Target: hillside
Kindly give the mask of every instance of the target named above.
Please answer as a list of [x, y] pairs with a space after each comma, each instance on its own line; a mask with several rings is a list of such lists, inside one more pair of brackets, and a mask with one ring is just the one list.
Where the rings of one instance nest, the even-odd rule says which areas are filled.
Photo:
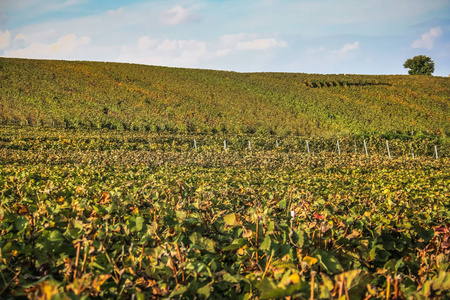
[[292, 73], [246, 73], [161, 67], [113, 63], [54, 61], [0, 58], [0, 121], [4, 124], [23, 124], [33, 125], [143, 130], [155, 132], [200, 133], [226, 132], [231, 133], [255, 133], [284, 135], [325, 136], [378, 133], [410, 133], [411, 131], [442, 135], [450, 135], [450, 78], [417, 76], [327, 75]]

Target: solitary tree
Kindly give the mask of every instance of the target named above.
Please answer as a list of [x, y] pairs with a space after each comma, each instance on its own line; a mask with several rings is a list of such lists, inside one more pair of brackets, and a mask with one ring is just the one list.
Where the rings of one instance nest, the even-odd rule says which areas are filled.
[[434, 63], [431, 59], [431, 58], [424, 55], [420, 55], [416, 56], [411, 59], [407, 59], [403, 66], [410, 69], [408, 72], [411, 75], [431, 75], [434, 71]]

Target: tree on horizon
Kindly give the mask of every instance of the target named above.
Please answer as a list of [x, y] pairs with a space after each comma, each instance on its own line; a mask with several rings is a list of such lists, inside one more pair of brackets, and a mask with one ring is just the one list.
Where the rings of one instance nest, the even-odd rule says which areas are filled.
[[434, 71], [435, 65], [434, 66], [434, 61], [432, 61], [430, 57], [423, 55], [418, 55], [412, 58], [408, 59], [407, 59], [405, 63], [403, 64], [404, 68], [409, 68], [408, 74], [411, 75], [429, 75], [431, 76]]

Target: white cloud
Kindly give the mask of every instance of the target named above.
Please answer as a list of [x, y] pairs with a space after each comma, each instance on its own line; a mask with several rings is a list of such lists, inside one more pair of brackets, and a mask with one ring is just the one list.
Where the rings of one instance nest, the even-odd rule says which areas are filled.
[[238, 42], [246, 38], [247, 35], [244, 33], [241, 33], [237, 34], [226, 34], [222, 36], [221, 35], [220, 41], [223, 46], [228, 47], [235, 47]]
[[148, 36], [142, 36], [138, 41], [138, 50], [141, 51], [149, 50], [150, 48], [154, 47], [159, 43], [157, 42], [159, 41], [150, 39]]
[[13, 39], [18, 40], [24, 40], [25, 39], [25, 35], [21, 33], [19, 34]]
[[72, 34], [68, 34], [58, 39], [57, 42], [49, 44], [39, 43], [33, 43], [27, 47], [14, 50], [9, 50], [5, 51], [5, 56], [10, 57], [33, 58], [66, 58], [71, 59], [73, 54], [75, 54], [75, 50], [90, 43], [90, 37], [84, 37], [78, 38]]
[[316, 70], [316, 72], [329, 72], [328, 70], [335, 68], [339, 69], [345, 65], [343, 64], [348, 64], [350, 60], [355, 58], [360, 48], [360, 41], [356, 41], [352, 43], [347, 43], [339, 49], [332, 49], [322, 46], [315, 48], [307, 48], [302, 57], [303, 66], [312, 69]]
[[283, 41], [277, 41], [276, 39], [272, 38], [270, 39], [256, 39], [249, 41], [242, 42], [238, 42], [236, 46], [238, 51], [239, 50], [265, 50], [270, 48], [279, 47], [286, 47], [287, 43]]
[[194, 39], [188, 40], [166, 39], [152, 39], [148, 36], [141, 36], [136, 43], [122, 47], [121, 54], [117, 60], [123, 62], [182, 67], [194, 67], [203, 66], [218, 58], [223, 58], [232, 54], [237, 54], [243, 50], [252, 51], [250, 50], [259, 51], [268, 50], [278, 47], [286, 47], [287, 43], [274, 38], [258, 39], [256, 35], [243, 33], [223, 35], [219, 40], [208, 42]]
[[344, 47], [339, 51], [343, 52], [346, 52], [354, 50], [358, 50], [359, 48], [359, 43], [360, 45], [359, 41], [357, 41], [352, 44], [348, 44], [344, 45]]
[[177, 49], [181, 44], [182, 43], [186, 42], [185, 41], [169, 40], [164, 40], [163, 42], [158, 45], [157, 50], [166, 51], [172, 51]]
[[348, 43], [344, 45], [341, 49], [337, 50], [333, 50], [332, 52], [336, 54], [343, 55], [349, 52], [359, 50], [359, 45], [360, 45], [359, 41], [356, 41], [352, 44], [348, 44]]
[[256, 35], [252, 34], [238, 33], [240, 34], [229, 34], [223, 35], [220, 39], [220, 43], [223, 48], [221, 51], [226, 50], [229, 52], [232, 50], [266, 50], [271, 48], [282, 47], [287, 47], [287, 42], [273, 38], [259, 39]]
[[186, 9], [180, 6], [176, 6], [164, 12], [161, 16], [160, 21], [165, 25], [174, 26], [185, 22], [198, 20], [198, 17], [192, 10]]
[[420, 48], [424, 48], [430, 50], [433, 48], [435, 39], [441, 36], [443, 32], [442, 28], [440, 27], [434, 27], [436, 28], [432, 28], [427, 32], [422, 35], [421, 38], [415, 41], [411, 44], [411, 47], [415, 49]]
[[118, 8], [120, 9], [114, 10], [108, 10], [106, 13], [107, 16], [113, 18], [119, 19], [119, 18], [124, 16], [125, 12], [125, 8], [123, 7]]
[[3, 32], [0, 31], [0, 50], [8, 48], [10, 44], [10, 32], [7, 30]]
[[160, 65], [182, 67], [195, 67], [196, 63], [207, 56], [207, 46], [205, 42], [194, 40], [171, 40], [167, 39], [163, 40], [157, 40], [151, 39], [147, 36], [143, 36], [138, 39], [137, 45], [130, 45], [122, 47], [122, 52], [117, 61], [135, 63], [139, 63], [155, 65]]

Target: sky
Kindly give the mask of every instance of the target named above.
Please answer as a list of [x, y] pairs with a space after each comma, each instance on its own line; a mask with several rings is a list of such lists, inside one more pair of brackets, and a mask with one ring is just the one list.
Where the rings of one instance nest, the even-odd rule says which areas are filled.
[[435, 76], [450, 76], [450, 0], [229, 0], [0, 0], [0, 56], [25, 58], [121, 62], [176, 67], [210, 69], [243, 72], [290, 72], [336, 74], [408, 74], [402, 63], [418, 54], [429, 56], [435, 63]]

